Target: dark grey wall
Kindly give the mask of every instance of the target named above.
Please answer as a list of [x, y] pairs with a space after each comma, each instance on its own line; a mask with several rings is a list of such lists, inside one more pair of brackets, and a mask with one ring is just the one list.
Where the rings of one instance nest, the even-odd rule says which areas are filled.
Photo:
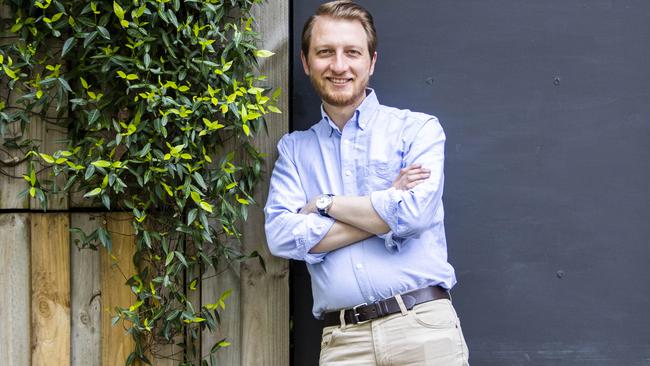
[[[450, 260], [455, 267], [460, 281], [452, 294], [464, 326], [473, 366], [543, 365], [576, 366], [627, 366], [650, 365], [650, 139], [650, 0], [616, 0], [412, 0], [404, 1], [359, 1], [374, 13], [379, 35], [379, 60], [371, 83], [383, 104], [426, 112], [438, 116], [447, 134], [446, 184], [444, 197]], [[292, 267], [294, 365], [316, 365], [320, 328], [310, 319], [311, 295], [303, 265], [295, 262]], [[319, 103], [300, 67], [298, 55], [301, 24], [320, 2], [303, 0], [294, 2], [294, 75], [292, 95], [293, 129], [306, 129], [319, 118]]]

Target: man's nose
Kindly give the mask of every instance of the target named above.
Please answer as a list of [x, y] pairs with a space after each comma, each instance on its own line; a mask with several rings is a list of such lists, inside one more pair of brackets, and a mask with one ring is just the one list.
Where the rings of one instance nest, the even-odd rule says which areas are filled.
[[333, 59], [331, 65], [330, 63], [330, 67], [333, 72], [340, 73], [347, 71], [348, 65], [345, 59], [345, 57], [343, 53], [337, 53], [335, 57]]

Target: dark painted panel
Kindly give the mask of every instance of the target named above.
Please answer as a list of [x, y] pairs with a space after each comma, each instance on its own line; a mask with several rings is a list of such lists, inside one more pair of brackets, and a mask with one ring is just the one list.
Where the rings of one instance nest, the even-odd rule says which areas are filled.
[[[543, 365], [577, 366], [586, 365], [650, 365], [650, 162], [650, 2], [642, 0], [544, 0], [408, 1], [361, 1], [374, 13], [379, 35], [379, 61], [371, 83], [383, 104], [431, 113], [439, 117], [447, 135], [447, 154], [445, 199], [449, 255], [460, 279], [453, 296], [470, 348], [473, 366]], [[303, 265], [293, 264], [294, 365], [316, 365], [319, 342], [319, 324], [310, 320], [311, 295]], [[294, 129], [306, 129], [319, 118], [318, 101], [298, 62], [299, 30], [319, 1], [294, 1], [294, 80], [292, 93]]]

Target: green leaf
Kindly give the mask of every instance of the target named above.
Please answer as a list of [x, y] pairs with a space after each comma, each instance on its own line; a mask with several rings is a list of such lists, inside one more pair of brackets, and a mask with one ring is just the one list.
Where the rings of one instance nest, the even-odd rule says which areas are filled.
[[116, 2], [114, 0], [113, 5], [113, 9], [116, 16], [121, 20], [125, 19], [124, 18], [125, 12], [121, 6]]
[[148, 231], [143, 231], [143, 238], [145, 243], [148, 248], [151, 248], [151, 244], [152, 244], [150, 235]]
[[62, 78], [57, 78], [58, 81], [63, 88], [70, 93], [74, 93], [73, 92], [71, 88], [66, 80]]
[[88, 124], [91, 125], [95, 123], [98, 119], [100, 115], [100, 114], [99, 110], [95, 109], [93, 110], [91, 110], [88, 115]]
[[91, 163], [91, 164], [97, 167], [107, 168], [112, 166], [111, 162], [103, 160], [98, 160]]
[[195, 220], [198, 212], [196, 208], [189, 210], [187, 217], [187, 225], [191, 225]]
[[101, 196], [101, 199], [104, 206], [109, 210], [110, 210], [110, 205], [111, 203], [109, 195], [105, 194]]
[[97, 231], [99, 239], [103, 246], [110, 251], [112, 248], [112, 242], [110, 237], [105, 227], [100, 227]]
[[172, 252], [182, 263], [186, 268], [188, 265], [188, 264], [184, 255], [178, 251], [173, 251], [175, 252]]
[[76, 43], [76, 38], [74, 37], [69, 37], [65, 42], [62, 48], [61, 57], [65, 56]]
[[51, 22], [55, 22], [59, 20], [62, 17], [63, 13], [58, 13], [53, 16], [52, 15]]
[[101, 193], [102, 189], [98, 187], [99, 188], [96, 188], [91, 191], [86, 193], [83, 197], [85, 197], [86, 198], [95, 196]]
[[256, 50], [254, 53], [256, 57], [262, 58], [266, 58], [276, 54], [270, 51], [266, 50], [259, 49], [261, 50]]
[[55, 160], [53, 157], [47, 154], [43, 153], [39, 153], [39, 155], [45, 162], [50, 164], [54, 164]]
[[145, 68], [149, 68], [151, 62], [151, 58], [149, 54], [150, 53], [146, 53], [143, 58], [143, 61]]
[[199, 186], [205, 190], [208, 188], [203, 178], [199, 172], [192, 173], [195, 180]]
[[14, 71], [9, 68], [5, 65], [3, 65], [3, 69], [6, 75], [13, 79], [16, 79], [16, 75]]
[[214, 212], [213, 211], [213, 206], [207, 202], [205, 201], [201, 201], [199, 204], [200, 207], [204, 210], [210, 213]]
[[108, 31], [105, 27], [99, 26], [97, 28], [101, 36], [106, 39], [109, 40], [111, 39]]

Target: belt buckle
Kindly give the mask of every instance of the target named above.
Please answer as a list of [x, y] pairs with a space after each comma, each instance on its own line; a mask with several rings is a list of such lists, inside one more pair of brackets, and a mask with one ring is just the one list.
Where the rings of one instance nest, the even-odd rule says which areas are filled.
[[362, 306], [367, 306], [368, 304], [364, 302], [364, 303], [359, 304], [352, 307], [352, 311], [353, 313], [352, 315], [355, 322], [354, 324], [361, 324], [371, 321], [369, 320], [365, 320], [363, 321], [359, 320], [359, 315], [361, 315], [357, 312], [357, 308], [361, 307]]

